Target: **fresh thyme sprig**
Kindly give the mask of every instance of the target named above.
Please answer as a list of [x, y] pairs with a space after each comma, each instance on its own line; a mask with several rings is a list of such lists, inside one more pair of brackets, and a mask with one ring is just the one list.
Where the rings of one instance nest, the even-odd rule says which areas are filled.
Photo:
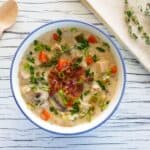
[[[128, 27], [128, 32], [131, 38], [135, 39], [135, 40], [139, 38], [139, 37], [145, 41], [145, 44], [150, 45], [150, 37], [146, 31], [145, 31], [143, 26], [140, 22], [133, 9], [131, 6], [129, 6], [128, 0], [126, 0], [124, 1], [125, 5], [124, 13], [125, 17], [125, 21]], [[136, 30], [136, 32], [134, 31], [133, 30], [134, 27]]]

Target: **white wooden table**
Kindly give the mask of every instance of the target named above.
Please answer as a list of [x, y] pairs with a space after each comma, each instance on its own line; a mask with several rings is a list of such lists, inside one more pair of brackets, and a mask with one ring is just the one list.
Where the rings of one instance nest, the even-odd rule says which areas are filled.
[[[37, 127], [27, 120], [16, 105], [10, 89], [9, 79], [10, 65], [15, 52], [18, 46], [25, 37], [34, 29], [52, 20], [68, 18], [82, 20], [91, 23], [104, 30], [105, 30], [104, 24], [99, 23], [92, 13], [91, 13], [77, 0], [19, 0], [18, 2], [20, 11], [15, 25], [5, 33], [0, 41], [0, 149], [5, 150], [24, 150], [35, 149], [40, 150], [45, 149], [52, 150], [50, 149], [56, 150], [60, 149], [69, 150], [121, 150], [133, 149], [142, 150], [150, 150], [150, 74], [144, 69], [130, 52], [125, 49], [119, 48], [125, 61], [127, 72], [127, 82], [125, 94], [119, 108], [109, 121], [108, 121], [102, 126], [88, 133], [75, 136], [61, 136], [45, 132]], [[0, 0], [0, 5], [3, 1], [5, 0]], [[115, 41], [114, 36], [111, 36]]]

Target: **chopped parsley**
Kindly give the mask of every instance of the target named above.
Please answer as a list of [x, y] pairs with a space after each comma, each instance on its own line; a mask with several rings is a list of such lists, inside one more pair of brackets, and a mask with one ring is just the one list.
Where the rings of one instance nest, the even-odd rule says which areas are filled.
[[79, 106], [79, 102], [78, 104], [77, 102], [73, 104], [71, 112], [72, 115], [78, 113], [79, 113], [80, 109]]
[[84, 92], [84, 96], [86, 96], [91, 92], [88, 90]]
[[84, 40], [84, 36], [82, 33], [78, 35], [75, 37], [75, 39], [77, 42], [82, 42]]
[[106, 90], [106, 89], [105, 85], [102, 81], [98, 80], [96, 81], [101, 88], [102, 90]]
[[52, 106], [48, 109], [56, 115], [58, 115], [58, 112], [56, 108]]
[[93, 77], [94, 76], [94, 72], [91, 72], [90, 68], [88, 68], [85, 72], [86, 76]]
[[58, 52], [55, 52], [51, 59], [46, 63], [45, 63], [40, 66], [45, 67], [50, 67], [57, 64], [60, 57], [61, 57], [62, 53], [60, 51], [56, 51]]
[[98, 61], [99, 60], [96, 54], [95, 53], [92, 57], [94, 62]]
[[43, 75], [38, 73], [40, 72], [35, 72], [37, 73], [31, 74], [30, 79], [30, 83], [35, 85], [39, 85], [38, 86], [37, 88], [44, 89], [42, 90], [47, 90], [48, 86], [48, 82], [45, 80], [44, 76], [41, 76]]
[[85, 38], [83, 34], [79, 34], [79, 35], [75, 37], [75, 38], [78, 43], [77, 44], [77, 48], [80, 50], [84, 50], [88, 48], [89, 46], [88, 40], [86, 39]]
[[37, 85], [38, 83], [38, 82], [37, 78], [33, 75], [31, 76], [30, 77], [30, 83], [33, 84]]
[[96, 49], [100, 52], [105, 52], [105, 49], [101, 47], [96, 47]]
[[66, 43], [65, 45], [61, 45], [61, 48], [63, 52], [65, 52], [69, 50], [69, 47]]
[[100, 106], [101, 111], [105, 110], [108, 105], [110, 102], [105, 100], [106, 101], [100, 101], [99, 108]]
[[110, 47], [110, 46], [107, 42], [103, 42], [103, 46], [109, 49]]
[[60, 36], [62, 36], [62, 32], [61, 29], [58, 28], [57, 30], [57, 34]]
[[58, 93], [62, 100], [64, 104], [67, 104], [68, 100], [63, 90], [59, 90]]
[[34, 40], [34, 45], [36, 45], [40, 42], [38, 40]]
[[83, 94], [81, 94], [80, 97], [81, 100], [83, 100]]
[[77, 32], [79, 30], [75, 27], [73, 27], [69, 29], [71, 30], [69, 31], [73, 32]]
[[60, 42], [61, 42], [62, 37], [62, 33], [61, 29], [57, 28], [59, 29], [56, 30], [58, 37], [57, 41]]
[[50, 51], [51, 49], [51, 47], [45, 44], [44, 44], [41, 42], [37, 40], [35, 40], [34, 43], [34, 50], [38, 52], [38, 51], [47, 50], [45, 51]]
[[33, 63], [35, 63], [35, 59], [30, 55], [28, 55], [26, 59], [31, 63], [35, 64]]
[[73, 68], [78, 68], [79, 67], [81, 62], [82, 62], [83, 58], [82, 56], [80, 57], [78, 57], [73, 65]]
[[90, 121], [91, 121], [93, 113], [94, 113], [95, 108], [92, 106], [88, 109], [86, 116], [89, 122]]
[[88, 48], [89, 46], [89, 44], [87, 40], [85, 38], [82, 42], [78, 43], [77, 47], [79, 50], [83, 50]]
[[27, 63], [25, 64], [24, 65], [24, 69], [32, 75], [34, 74], [35, 70], [33, 66]]

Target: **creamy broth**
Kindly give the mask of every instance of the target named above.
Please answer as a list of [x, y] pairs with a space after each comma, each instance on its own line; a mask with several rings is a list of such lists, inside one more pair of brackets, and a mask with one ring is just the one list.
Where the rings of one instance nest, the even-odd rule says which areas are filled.
[[29, 47], [25, 53], [20, 64], [18, 76], [19, 78], [20, 88], [22, 96], [30, 110], [42, 119], [52, 124], [63, 126], [74, 126], [82, 123], [86, 123], [91, 121], [97, 116], [101, 114], [107, 107], [111, 101], [115, 93], [118, 80], [117, 66], [109, 44], [104, 41], [99, 37], [85, 30], [72, 27], [74, 28], [67, 28], [57, 29], [54, 31], [48, 32], [43, 35], [33, 42]]

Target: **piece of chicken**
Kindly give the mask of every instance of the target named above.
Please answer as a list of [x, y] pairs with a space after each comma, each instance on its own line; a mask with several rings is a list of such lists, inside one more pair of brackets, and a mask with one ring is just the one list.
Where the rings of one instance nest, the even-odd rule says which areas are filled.
[[91, 71], [95, 73], [95, 76], [96, 78], [99, 77], [100, 73], [103, 73], [108, 71], [109, 69], [109, 65], [107, 60], [100, 60], [98, 61], [91, 66]]

